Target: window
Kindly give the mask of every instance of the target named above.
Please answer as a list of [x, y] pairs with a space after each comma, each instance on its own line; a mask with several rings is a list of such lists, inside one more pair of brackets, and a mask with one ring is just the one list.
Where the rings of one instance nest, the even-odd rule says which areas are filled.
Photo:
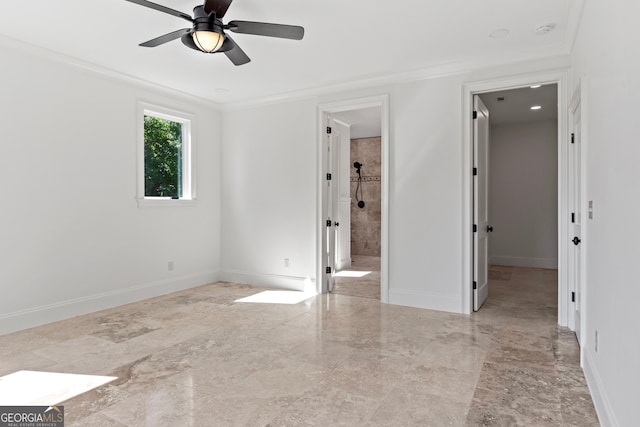
[[195, 146], [191, 130], [195, 118], [191, 115], [144, 103], [138, 103], [138, 202], [139, 206], [149, 205], [154, 206], [189, 205], [195, 202], [195, 190], [193, 157]]

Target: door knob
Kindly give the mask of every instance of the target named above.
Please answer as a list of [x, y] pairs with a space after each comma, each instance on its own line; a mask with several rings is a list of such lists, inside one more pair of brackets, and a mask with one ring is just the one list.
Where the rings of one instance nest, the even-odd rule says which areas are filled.
[[491, 226], [487, 226], [486, 228], [487, 232], [493, 232], [493, 227]]
[[338, 227], [339, 227], [339, 222], [335, 222], [335, 226]]
[[576, 245], [577, 246], [581, 241], [577, 236], [575, 237], [574, 237], [572, 241], [573, 241], [574, 245]]

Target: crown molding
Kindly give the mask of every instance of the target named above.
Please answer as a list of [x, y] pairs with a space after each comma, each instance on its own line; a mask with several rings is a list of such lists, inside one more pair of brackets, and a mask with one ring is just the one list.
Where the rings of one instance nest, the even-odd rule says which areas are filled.
[[94, 73], [111, 80], [141, 87], [145, 89], [152, 90], [170, 96], [181, 98], [187, 101], [196, 102], [209, 108], [219, 111], [221, 110], [221, 105], [211, 100], [193, 95], [167, 86], [156, 83], [115, 70], [86, 61], [49, 49], [38, 46], [4, 35], [0, 34], [0, 46], [23, 53], [40, 57], [49, 60], [81, 69]]
[[494, 68], [514, 66], [537, 62], [549, 63], [542, 68], [562, 68], [568, 66], [569, 57], [561, 44], [552, 49], [536, 49], [509, 55], [502, 54], [488, 55], [468, 59], [437, 64], [432, 66], [411, 71], [398, 73], [372, 76], [364, 76], [360, 79], [348, 81], [264, 97], [242, 101], [225, 103], [220, 106], [223, 111], [233, 111], [283, 103], [307, 100], [321, 96], [350, 91], [375, 88], [385, 86], [473, 73]]

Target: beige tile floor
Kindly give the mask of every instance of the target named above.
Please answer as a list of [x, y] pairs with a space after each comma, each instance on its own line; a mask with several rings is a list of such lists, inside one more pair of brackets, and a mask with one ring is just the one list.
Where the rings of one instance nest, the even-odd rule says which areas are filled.
[[[380, 300], [380, 258], [371, 256], [353, 255], [351, 266], [340, 271], [336, 277], [333, 292], [337, 294], [369, 298]], [[340, 273], [351, 272], [367, 273], [364, 276], [358, 277], [341, 276]]]
[[296, 305], [239, 303], [235, 300], [263, 290], [244, 285], [217, 283], [0, 337], [0, 376], [22, 369], [117, 376], [118, 380], [64, 402], [68, 426], [350, 426], [420, 426], [473, 425], [522, 426], [599, 425], [578, 361], [578, 349], [572, 332], [555, 326], [556, 298], [556, 271], [497, 267], [491, 269], [491, 296], [480, 313], [469, 316], [380, 304], [376, 299], [336, 294], [316, 296]]

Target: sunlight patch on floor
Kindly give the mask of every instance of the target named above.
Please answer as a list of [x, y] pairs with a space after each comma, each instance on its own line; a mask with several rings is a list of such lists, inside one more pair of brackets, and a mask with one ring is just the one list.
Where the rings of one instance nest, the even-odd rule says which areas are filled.
[[271, 290], [269, 291], [265, 291], [243, 298], [236, 300], [235, 302], [259, 303], [280, 304], [288, 304], [290, 305], [297, 304], [316, 295], [315, 292], [285, 291], [275, 291]]
[[360, 278], [370, 274], [372, 272], [370, 271], [361, 271], [346, 270], [338, 272], [334, 275], [337, 277], [345, 277]]
[[7, 406], [54, 405], [98, 387], [116, 379], [118, 377], [73, 374], [22, 370], [0, 377], [0, 406]]

